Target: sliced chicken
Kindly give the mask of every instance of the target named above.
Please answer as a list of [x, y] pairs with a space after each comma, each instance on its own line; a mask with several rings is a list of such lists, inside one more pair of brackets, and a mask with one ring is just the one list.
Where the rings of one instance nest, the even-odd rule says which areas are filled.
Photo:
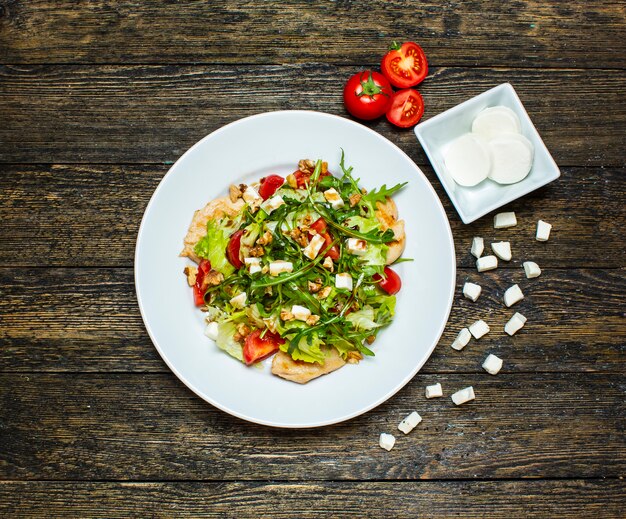
[[336, 370], [344, 366], [347, 363], [341, 357], [335, 348], [327, 348], [325, 352], [326, 359], [323, 365], [316, 363], [309, 363], [301, 361], [294, 361], [291, 356], [287, 353], [280, 351], [273, 358], [271, 370], [273, 374], [285, 379], [301, 384], [304, 384], [311, 380]]
[[386, 264], [391, 264], [401, 256], [406, 246], [406, 237], [403, 220], [398, 220], [398, 212], [396, 204], [392, 199], [388, 197], [385, 203], [377, 202], [376, 216], [380, 223], [383, 230], [390, 228], [393, 230], [395, 239], [391, 242], [387, 244], [389, 248], [387, 253]]

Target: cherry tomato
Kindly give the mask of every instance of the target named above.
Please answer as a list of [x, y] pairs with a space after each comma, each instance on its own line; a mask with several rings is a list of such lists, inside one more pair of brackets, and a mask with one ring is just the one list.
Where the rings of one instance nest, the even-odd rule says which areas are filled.
[[270, 197], [282, 186], [284, 182], [284, 178], [278, 175], [272, 174], [262, 179], [260, 187], [258, 192], [261, 197], [266, 200]]
[[262, 331], [258, 329], [251, 332], [246, 338], [243, 348], [243, 357], [246, 364], [249, 365], [262, 359], [273, 353], [279, 349], [279, 346], [285, 342], [280, 336], [267, 330], [262, 338], [261, 335]]
[[392, 94], [391, 86], [388, 80], [381, 74], [374, 71], [366, 70], [352, 76], [345, 85], [343, 96], [345, 106], [348, 112], [355, 117], [365, 120], [370, 120], [375, 119], [385, 114], [390, 102]]
[[384, 269], [384, 277], [376, 273], [373, 277], [374, 281], [379, 282], [379, 287], [389, 294], [393, 295], [399, 292], [402, 285], [401, 280], [398, 274], [390, 268], [386, 266]]
[[209, 261], [205, 259], [202, 259], [199, 264], [197, 273], [196, 277], [196, 281], [193, 287], [194, 302], [196, 306], [201, 306], [205, 303], [204, 299], [204, 295], [207, 287], [205, 281], [206, 275], [211, 269], [211, 265]]
[[421, 118], [424, 112], [424, 105], [422, 97], [416, 90], [410, 89], [405, 89], [395, 93], [386, 115], [387, 119], [393, 124], [401, 128], [406, 128], [414, 126]]
[[327, 225], [323, 217], [320, 217], [314, 222], [309, 226], [309, 229], [314, 231], [319, 234], [323, 234], [326, 233], [327, 229]]
[[[315, 231], [323, 237], [325, 241], [323, 247], [324, 251], [333, 241], [332, 237], [327, 230], [327, 224], [322, 216], [313, 223], [309, 228]], [[335, 243], [328, 251], [325, 255], [325, 257], [329, 257], [334, 260], [339, 259], [340, 255], [339, 247]]]
[[238, 269], [242, 267], [243, 263], [240, 258], [241, 238], [243, 234], [243, 230], [237, 230], [231, 237], [227, 247], [226, 254], [228, 260], [234, 267]]
[[402, 89], [412, 87], [418, 84], [424, 80], [428, 73], [428, 66], [425, 54], [421, 47], [417, 44], [413, 42], [407, 42], [400, 45], [393, 41], [391, 49], [383, 58], [381, 64], [381, 70], [384, 75], [394, 87]]
[[[293, 173], [297, 183], [297, 187], [300, 189], [304, 189], [309, 182], [312, 174], [307, 172], [303, 172], [299, 170]], [[328, 172], [321, 172], [318, 177], [318, 181], [327, 176], [332, 175]]]

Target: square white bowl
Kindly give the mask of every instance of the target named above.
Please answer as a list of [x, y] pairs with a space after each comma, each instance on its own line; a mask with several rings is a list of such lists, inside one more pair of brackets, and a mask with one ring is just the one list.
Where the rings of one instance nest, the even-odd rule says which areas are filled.
[[[560, 171], [541, 138], [513, 87], [510, 83], [503, 83], [417, 125], [415, 133], [454, 206], [465, 225], [502, 206], [535, 190], [557, 179], [560, 175]], [[527, 177], [516, 184], [502, 185], [487, 179], [472, 187], [466, 187], [456, 184], [444, 166], [443, 152], [452, 141], [466, 132], [470, 132], [473, 120], [483, 109], [499, 105], [503, 105], [513, 110], [519, 118], [521, 125], [521, 133], [534, 144], [534, 158], [531, 170]]]

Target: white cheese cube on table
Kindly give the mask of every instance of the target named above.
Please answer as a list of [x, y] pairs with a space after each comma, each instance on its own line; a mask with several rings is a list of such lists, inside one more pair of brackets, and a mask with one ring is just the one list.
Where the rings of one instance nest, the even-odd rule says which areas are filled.
[[399, 430], [406, 434], [410, 433], [422, 420], [422, 418], [417, 412], [413, 411], [413, 412], [403, 419], [398, 426]]
[[471, 334], [468, 328], [463, 328], [458, 334], [456, 338], [453, 342], [451, 346], [454, 349], [458, 351], [462, 350], [469, 342], [471, 338]]
[[507, 307], [511, 307], [514, 304], [522, 300], [524, 296], [519, 286], [520, 285], [515, 284], [507, 289], [504, 294], [504, 302]]
[[260, 196], [255, 188], [251, 186], [247, 186], [242, 195], [242, 197], [246, 203], [251, 204], [260, 204], [263, 200], [261, 196]]
[[459, 390], [451, 396], [452, 401], [458, 406], [475, 399], [474, 391], [472, 386]]
[[379, 446], [384, 449], [388, 451], [389, 451], [394, 447], [396, 439], [393, 435], [385, 433], [381, 433], [379, 439]]
[[512, 254], [511, 249], [510, 242], [495, 242], [490, 245], [493, 251], [497, 257], [505, 261], [510, 261], [512, 258]]
[[293, 305], [291, 309], [291, 313], [293, 314], [294, 318], [298, 320], [305, 321], [311, 316], [311, 311], [307, 308], [303, 306], [299, 305]]
[[215, 341], [217, 340], [218, 334], [218, 323], [214, 321], [213, 321], [209, 323], [208, 324], [205, 329], [205, 336]]
[[303, 250], [303, 254], [308, 258], [312, 260], [316, 258], [325, 242], [324, 237], [319, 234], [315, 234], [307, 246]]
[[509, 320], [505, 325], [504, 330], [508, 335], [512, 336], [524, 326], [527, 320], [526, 317], [519, 313], [515, 313]]
[[441, 397], [443, 396], [442, 387], [440, 383], [435, 383], [437, 384], [431, 385], [426, 387], [425, 392], [425, 397], [428, 399]]
[[285, 204], [284, 199], [279, 195], [275, 195], [262, 203], [260, 207], [268, 214], [270, 214], [276, 209], [281, 206]]
[[498, 265], [497, 257], [493, 255], [488, 255], [490, 256], [485, 256], [477, 259], [476, 265], [478, 272], [482, 272], [495, 269]]
[[246, 306], [247, 296], [246, 292], [241, 292], [241, 293], [234, 297], [230, 299], [230, 303], [233, 307], [238, 308], [243, 308]]
[[352, 276], [348, 273], [341, 273], [336, 275], [335, 286], [339, 289], [344, 289], [352, 291], [353, 287], [353, 281]]
[[517, 221], [516, 216], [514, 212], [502, 212], [504, 213], [499, 213], [495, 215], [494, 220], [494, 228], [498, 229], [511, 227], [517, 225]]
[[503, 361], [498, 357], [490, 353], [486, 358], [482, 365], [482, 366], [490, 375], [495, 375], [499, 372], [502, 367]]
[[367, 251], [367, 244], [365, 240], [354, 238], [349, 238], [346, 243], [346, 248], [349, 253], [360, 256], [364, 255]]
[[463, 287], [463, 295], [474, 302], [478, 299], [480, 295], [482, 290], [481, 286], [470, 282], [466, 282]]
[[540, 220], [537, 222], [536, 239], [538, 241], [547, 241], [549, 238], [552, 225], [544, 221]]
[[471, 254], [475, 256], [478, 260], [482, 254], [484, 250], [484, 241], [482, 237], [474, 237], [472, 242], [471, 249]]
[[331, 188], [323, 192], [325, 198], [330, 204], [333, 209], [338, 209], [344, 207], [344, 202], [340, 195], [335, 188]]
[[490, 328], [487, 323], [483, 320], [479, 320], [471, 324], [469, 328], [470, 333], [474, 336], [475, 339], [479, 339], [489, 332]]
[[280, 260], [269, 263], [269, 272], [271, 276], [276, 276], [284, 272], [293, 272], [293, 266], [292, 262]]
[[249, 272], [251, 274], [257, 273], [262, 271], [262, 268], [260, 264], [260, 258], [252, 257], [246, 257], [248, 258], [244, 258], [245, 265], [248, 266]]
[[541, 273], [541, 270], [537, 264], [537, 263], [531, 261], [527, 261], [523, 263], [523, 267], [527, 278], [530, 279], [538, 277]]

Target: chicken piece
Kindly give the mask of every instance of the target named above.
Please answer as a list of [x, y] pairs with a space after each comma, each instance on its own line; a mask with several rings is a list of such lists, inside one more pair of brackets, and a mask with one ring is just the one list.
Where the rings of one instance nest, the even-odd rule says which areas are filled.
[[398, 220], [398, 214], [397, 207], [394, 201], [388, 197], [386, 203], [377, 202], [377, 209], [375, 213], [377, 218], [381, 224], [383, 230], [391, 228], [394, 233], [394, 240], [387, 244], [389, 248], [387, 253], [386, 262], [389, 266], [402, 255], [406, 245], [406, 237], [403, 220]]
[[216, 219], [225, 216], [232, 216], [238, 213], [244, 205], [244, 201], [239, 198], [236, 202], [232, 202], [229, 197], [223, 197], [212, 200], [203, 208], [195, 211], [187, 233], [184, 239], [184, 247], [179, 256], [188, 257], [197, 263], [201, 261], [194, 251], [194, 246], [207, 234], [207, 223], [209, 219]]
[[271, 370], [273, 374], [285, 379], [301, 384], [304, 384], [315, 378], [329, 373], [343, 367], [346, 363], [335, 348], [326, 348], [324, 351], [326, 359], [323, 365], [316, 363], [309, 363], [301, 361], [294, 361], [291, 356], [287, 353], [280, 351], [273, 358]]

